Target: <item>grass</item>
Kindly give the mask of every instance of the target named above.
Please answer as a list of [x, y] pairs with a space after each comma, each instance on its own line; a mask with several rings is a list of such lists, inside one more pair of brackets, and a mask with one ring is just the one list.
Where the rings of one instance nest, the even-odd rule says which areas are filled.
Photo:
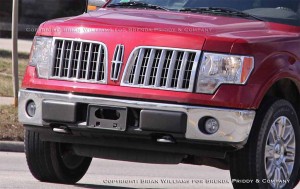
[[[0, 75], [0, 96], [13, 96], [12, 81], [12, 77], [10, 76], [6, 76]], [[1, 65], [1, 60], [0, 63]]]
[[[12, 62], [11, 60], [12, 54], [10, 51], [0, 50], [0, 96], [13, 96], [12, 81]], [[24, 53], [20, 53], [18, 54], [19, 66], [19, 83], [21, 84], [28, 61], [29, 57], [29, 54]]]
[[15, 106], [10, 106], [4, 105], [6, 106], [0, 106], [0, 140], [4, 141], [23, 141], [24, 139], [24, 132], [23, 127], [18, 121], [17, 112], [17, 108], [13, 107]]

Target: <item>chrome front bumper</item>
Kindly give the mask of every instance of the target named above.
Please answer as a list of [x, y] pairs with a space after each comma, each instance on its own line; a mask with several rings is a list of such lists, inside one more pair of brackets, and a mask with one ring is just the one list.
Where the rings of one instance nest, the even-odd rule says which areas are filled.
[[[42, 102], [45, 100], [53, 100], [67, 102], [72, 102], [92, 104], [97, 104], [107, 106], [114, 106], [135, 108], [151, 110], [157, 110], [181, 112], [187, 113], [187, 126], [185, 135], [186, 139], [217, 142], [236, 143], [241, 143], [246, 142], [250, 133], [255, 115], [255, 111], [249, 110], [238, 110], [230, 109], [212, 108], [196, 106], [181, 105], [162, 103], [149, 102], [145, 101], [126, 100], [111, 98], [107, 98], [84, 96], [71, 94], [62, 94], [50, 92], [44, 92], [29, 90], [20, 90], [19, 97], [19, 121], [24, 124], [38, 126], [43, 126], [42, 113]], [[198, 127], [199, 120], [206, 116], [213, 117], [217, 119], [220, 125], [220, 129], [215, 134], [209, 135], [201, 132]], [[34, 117], [29, 117], [26, 112], [26, 105], [29, 100], [33, 100], [36, 104], [36, 113]]]

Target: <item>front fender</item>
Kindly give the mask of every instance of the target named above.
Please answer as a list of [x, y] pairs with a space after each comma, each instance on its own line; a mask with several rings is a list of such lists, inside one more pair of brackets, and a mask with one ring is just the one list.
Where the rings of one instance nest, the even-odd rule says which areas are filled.
[[296, 59], [295, 55], [285, 52], [279, 52], [271, 55], [266, 58], [259, 64], [255, 70], [255, 72], [252, 76], [252, 79], [248, 82], [254, 84], [258, 84], [259, 88], [255, 98], [252, 106], [258, 108], [260, 105], [263, 99], [273, 85], [279, 81], [283, 79], [288, 79], [292, 81], [297, 87], [299, 92], [300, 84], [299, 86], [300, 76], [300, 61]]

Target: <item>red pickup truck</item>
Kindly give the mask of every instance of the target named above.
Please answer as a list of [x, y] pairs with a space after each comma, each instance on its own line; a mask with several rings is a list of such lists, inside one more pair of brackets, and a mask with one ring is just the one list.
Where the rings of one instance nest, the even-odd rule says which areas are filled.
[[300, 130], [299, 126], [300, 104], [300, 2], [296, 0], [147, 0], [111, 0], [101, 8], [75, 17], [62, 18], [44, 22], [39, 28], [34, 39], [30, 59], [19, 95], [19, 119], [25, 126], [25, 146], [28, 165], [33, 176], [43, 182], [74, 183], [81, 179], [87, 170], [93, 157], [127, 161], [166, 164], [188, 163], [198, 165], [207, 165], [230, 170], [234, 188], [280, 188], [289, 189], [295, 187], [300, 177]]

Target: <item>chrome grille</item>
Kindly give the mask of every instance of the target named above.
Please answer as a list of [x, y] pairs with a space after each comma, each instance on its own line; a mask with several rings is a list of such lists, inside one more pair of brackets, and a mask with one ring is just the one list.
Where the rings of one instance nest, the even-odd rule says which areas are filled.
[[53, 48], [53, 59], [52, 70], [50, 78], [52, 79], [65, 80], [80, 81], [78, 82], [106, 83], [107, 77], [107, 48], [103, 43], [87, 41], [75, 40], [67, 39], [55, 38]]
[[121, 44], [117, 45], [115, 50], [112, 62], [111, 77], [110, 79], [114, 81], [117, 81], [119, 78], [120, 73], [123, 62], [124, 50], [124, 45], [119, 45]]
[[123, 75], [121, 86], [128, 86], [146, 88], [153, 88], [157, 89], [170, 90], [192, 92], [195, 78], [196, 69], [201, 55], [201, 51], [185, 49], [179, 49], [156, 47], [139, 47], [134, 50], [131, 54], [127, 63], [125, 71]]

